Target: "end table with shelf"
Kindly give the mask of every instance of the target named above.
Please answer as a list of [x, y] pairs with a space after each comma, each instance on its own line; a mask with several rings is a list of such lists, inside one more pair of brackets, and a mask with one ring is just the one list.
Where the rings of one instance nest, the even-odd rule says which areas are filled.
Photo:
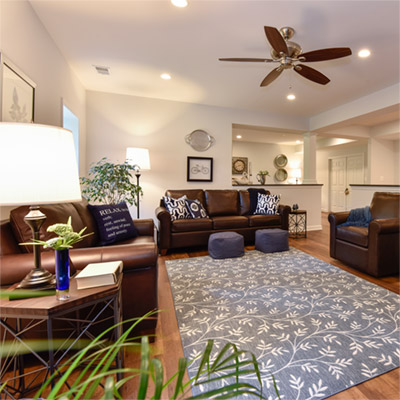
[[289, 213], [289, 237], [294, 238], [307, 238], [307, 210], [291, 210]]

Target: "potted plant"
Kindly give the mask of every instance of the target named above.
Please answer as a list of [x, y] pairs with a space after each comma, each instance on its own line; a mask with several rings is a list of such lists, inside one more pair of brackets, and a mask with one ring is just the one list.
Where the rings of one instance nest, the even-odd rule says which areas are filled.
[[122, 164], [116, 164], [111, 162], [105, 157], [89, 168], [88, 177], [81, 177], [82, 194], [87, 200], [107, 204], [117, 204], [124, 201], [131, 205], [137, 205], [137, 196], [143, 194], [141, 187], [132, 182], [136, 167], [126, 162]]
[[265, 177], [268, 176], [269, 176], [269, 172], [266, 170], [260, 170], [258, 174], [256, 176], [257, 180], [259, 181], [261, 185], [264, 185], [265, 183]]

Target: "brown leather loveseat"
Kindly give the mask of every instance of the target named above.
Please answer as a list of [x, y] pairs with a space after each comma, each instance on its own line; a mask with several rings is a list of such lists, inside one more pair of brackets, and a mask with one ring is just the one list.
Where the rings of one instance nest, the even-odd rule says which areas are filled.
[[[80, 270], [90, 263], [103, 262], [117, 260], [123, 260], [122, 302], [123, 320], [140, 317], [152, 310], [157, 309], [157, 302], [158, 250], [154, 238], [154, 223], [152, 219], [144, 219], [134, 220], [134, 224], [139, 234], [138, 237], [106, 246], [98, 246], [99, 238], [96, 222], [89, 211], [86, 200], [79, 202], [47, 205], [40, 208], [47, 218], [41, 229], [41, 239], [46, 240], [53, 235], [46, 232], [47, 226], [61, 222], [65, 223], [70, 215], [72, 219], [72, 226], [76, 232], [87, 226], [87, 233], [93, 232], [93, 234], [76, 243], [70, 251], [70, 258], [75, 269]], [[11, 210], [10, 221], [2, 224], [0, 232], [0, 281], [3, 288], [21, 281], [33, 267], [33, 261], [32, 246], [22, 246], [18, 243], [30, 241], [32, 234], [30, 229], [24, 221], [24, 216], [29, 212], [28, 207], [24, 206]], [[54, 251], [42, 251], [41, 261], [43, 267], [54, 273]], [[157, 317], [142, 322], [140, 329], [144, 331], [154, 331], [157, 321]]]
[[189, 190], [167, 190], [165, 195], [176, 199], [185, 195], [190, 200], [199, 200], [207, 212], [209, 218], [189, 219], [178, 219], [171, 222], [171, 216], [165, 207], [162, 198], [159, 206], [155, 212], [159, 222], [159, 234], [158, 243], [162, 256], [170, 249], [207, 245], [210, 234], [225, 231], [233, 231], [243, 235], [246, 243], [254, 243], [256, 230], [270, 228], [280, 228], [288, 231], [288, 219], [290, 206], [279, 205], [278, 214], [270, 215], [249, 215], [250, 209], [250, 198], [248, 190], [213, 190], [191, 189]]
[[399, 272], [399, 239], [400, 225], [399, 221], [400, 209], [400, 194], [396, 193], [375, 192], [370, 205], [370, 209], [372, 220], [367, 227], [361, 226], [338, 226], [345, 223], [350, 213], [346, 212], [331, 213], [328, 218], [330, 223], [330, 256], [339, 260], [348, 265], [375, 277], [379, 277], [398, 274]]

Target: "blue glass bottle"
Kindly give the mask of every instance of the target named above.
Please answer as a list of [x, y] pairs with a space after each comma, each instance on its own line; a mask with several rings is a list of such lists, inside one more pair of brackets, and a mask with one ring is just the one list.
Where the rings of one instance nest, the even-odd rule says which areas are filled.
[[69, 249], [65, 249], [63, 250], [55, 250], [55, 264], [56, 286], [56, 296], [58, 300], [65, 300], [69, 298]]

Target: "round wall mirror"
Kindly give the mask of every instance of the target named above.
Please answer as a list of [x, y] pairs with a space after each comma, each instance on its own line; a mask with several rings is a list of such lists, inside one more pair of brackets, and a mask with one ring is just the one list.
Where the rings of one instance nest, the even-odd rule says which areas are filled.
[[211, 145], [216, 141], [213, 137], [203, 130], [196, 130], [191, 133], [185, 136], [185, 140], [194, 150], [199, 151], [205, 151], [211, 147]]

